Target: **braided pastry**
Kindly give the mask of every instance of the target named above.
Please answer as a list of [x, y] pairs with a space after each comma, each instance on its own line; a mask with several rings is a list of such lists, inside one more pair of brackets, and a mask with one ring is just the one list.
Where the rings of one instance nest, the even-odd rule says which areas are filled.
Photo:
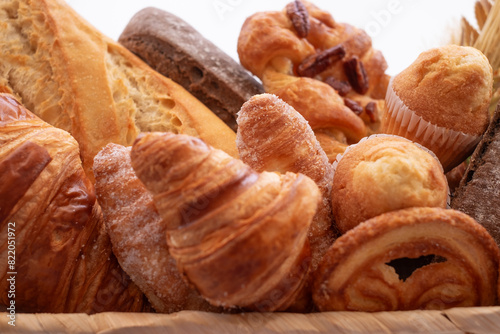
[[8, 272], [17, 271], [15, 301], [17, 310], [21, 312], [80, 312], [91, 313], [109, 311], [147, 311], [150, 307], [143, 295], [119, 266], [111, 251], [111, 245], [103, 224], [101, 209], [97, 203], [93, 186], [85, 175], [80, 158], [78, 144], [67, 132], [55, 128], [39, 119], [17, 102], [12, 96], [2, 93], [0, 97], [0, 225], [3, 235], [7, 236], [7, 227], [15, 228], [15, 268], [7, 268], [7, 238], [2, 238], [0, 242], [0, 254], [2, 261], [0, 276], [0, 304], [8, 305]]
[[375, 311], [426, 309], [442, 309], [460, 306], [492, 306], [497, 302], [500, 251], [492, 238], [485, 229], [470, 217], [458, 211], [435, 208], [410, 208], [383, 214], [364, 222], [337, 239], [325, 256], [317, 273], [313, 298], [320, 311], [340, 310]]
[[171, 254], [177, 262], [178, 268], [206, 299], [212, 304], [225, 307], [238, 307], [261, 311], [283, 310], [293, 303], [304, 285], [309, 266], [310, 254], [307, 233], [319, 199], [319, 192], [315, 183], [304, 175], [289, 173], [282, 175], [266, 172], [258, 174], [240, 160], [232, 158], [222, 151], [211, 148], [198, 139], [183, 135], [152, 133], [145, 135], [136, 141], [131, 152], [132, 165], [138, 177], [153, 194], [156, 207], [167, 227], [167, 241]]

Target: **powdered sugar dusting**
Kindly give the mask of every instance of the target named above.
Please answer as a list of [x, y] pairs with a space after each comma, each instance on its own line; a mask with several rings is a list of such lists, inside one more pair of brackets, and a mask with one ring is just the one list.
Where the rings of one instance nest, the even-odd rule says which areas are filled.
[[166, 228], [157, 212], [151, 195], [136, 176], [130, 162], [130, 149], [116, 144], [109, 144], [94, 158], [94, 170], [98, 199], [103, 211], [106, 227], [110, 236], [114, 252], [123, 268], [146, 295], [157, 311], [169, 313], [186, 309], [203, 309], [207, 307], [206, 302], [194, 291], [187, 286], [177, 269], [175, 261], [169, 254], [166, 238]]

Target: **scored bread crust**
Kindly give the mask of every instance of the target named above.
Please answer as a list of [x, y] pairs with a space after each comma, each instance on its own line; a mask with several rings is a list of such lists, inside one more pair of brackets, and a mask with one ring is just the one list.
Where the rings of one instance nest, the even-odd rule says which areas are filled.
[[180, 86], [156, 72], [122, 46], [102, 34], [80, 17], [77, 13], [61, 0], [7, 0], [0, 3], [0, 23], [2, 27], [0, 54], [0, 84], [6, 87], [6, 91], [14, 94], [34, 113], [49, 123], [70, 132], [79, 143], [83, 162], [86, 171], [92, 179], [91, 169], [94, 156], [109, 142], [130, 146], [141, 131], [163, 131], [187, 134], [201, 138], [209, 144], [236, 156], [235, 134], [205, 106]]

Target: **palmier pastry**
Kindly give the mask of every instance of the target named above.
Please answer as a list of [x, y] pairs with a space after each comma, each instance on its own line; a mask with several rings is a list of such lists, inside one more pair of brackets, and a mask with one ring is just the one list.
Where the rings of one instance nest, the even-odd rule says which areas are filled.
[[110, 311], [122, 311], [126, 312], [151, 310], [149, 304], [142, 293], [119, 266], [111, 251], [111, 245], [103, 223], [101, 209], [97, 203], [94, 188], [85, 174], [80, 160], [78, 144], [67, 132], [53, 127], [39, 119], [20, 104], [10, 95], [1, 93], [0, 98], [0, 227], [7, 237], [7, 231], [13, 232], [8, 245], [15, 241], [15, 264], [7, 266], [8, 250], [6, 237], [0, 242], [0, 256], [5, 260], [2, 265], [0, 288], [0, 305], [10, 305], [8, 297], [10, 272], [15, 272], [15, 304], [17, 312], [79, 312], [92, 313]]
[[209, 147], [199, 139], [183, 135], [152, 133], [143, 136], [134, 143], [131, 155], [133, 167], [138, 177], [153, 194], [155, 204], [167, 228], [167, 241], [171, 254], [177, 262], [178, 268], [205, 298], [214, 305], [264, 311], [284, 310], [293, 302], [304, 285], [310, 262], [310, 254], [307, 234], [320, 197], [317, 185], [305, 175], [289, 173], [282, 175], [270, 172], [257, 173], [240, 160], [232, 158], [222, 151]]
[[194, 290], [185, 283], [177, 268], [175, 260], [169, 255], [166, 239], [166, 226], [162, 221], [154, 205], [152, 196], [136, 176], [132, 168], [130, 160], [130, 154], [131, 146], [127, 148], [116, 144], [109, 144], [94, 158], [94, 173], [96, 180], [96, 190], [99, 202], [102, 208], [105, 222], [113, 247], [113, 252], [116, 256], [121, 266], [146, 295], [154, 308], [157, 312], [168, 313], [185, 310], [217, 311], [207, 302]]
[[461, 306], [491, 306], [497, 304], [499, 261], [500, 252], [494, 241], [484, 228], [470, 217], [458, 211], [435, 208], [410, 208], [380, 215], [361, 224], [336, 240], [325, 256], [317, 273], [313, 298], [320, 311], [344, 310], [357, 311], [381, 311], [427, 309], [443, 309]]
[[[338, 112], [345, 108], [350, 109], [361, 116], [369, 127], [368, 133], [378, 130], [379, 113], [383, 107], [385, 94], [389, 79], [385, 72], [387, 65], [381, 53], [373, 49], [370, 37], [362, 30], [347, 24], [336, 22], [329, 13], [321, 10], [309, 2], [297, 0], [288, 4], [284, 10], [279, 12], [263, 12], [254, 14], [244, 22], [238, 40], [238, 55], [243, 66], [262, 79], [266, 92], [276, 94], [291, 105], [309, 121], [306, 115], [316, 112], [329, 113], [334, 118], [339, 118]], [[332, 90], [327, 95], [339, 94], [341, 96], [331, 102], [326, 96], [321, 103], [329, 108], [320, 111], [315, 109], [315, 105], [297, 106], [295, 102], [307, 97], [311, 91], [323, 91], [327, 89]], [[353, 120], [360, 117], [355, 116], [350, 122], [354, 132], [358, 134], [364, 123]], [[313, 80], [301, 79], [299, 84], [292, 80], [294, 76], [312, 78]], [[283, 91], [288, 92], [282, 96]]]

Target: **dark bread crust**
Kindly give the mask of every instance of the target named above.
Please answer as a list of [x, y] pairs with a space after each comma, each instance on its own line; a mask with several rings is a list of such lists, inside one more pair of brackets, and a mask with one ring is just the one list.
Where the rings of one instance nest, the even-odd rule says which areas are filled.
[[150, 7], [142, 10], [133, 17], [119, 38], [119, 42], [141, 58], [153, 68], [182, 86], [202, 102], [234, 130], [236, 130], [236, 115], [242, 104], [252, 96], [264, 92], [262, 85], [240, 65], [216, 46], [205, 38], [189, 24], [172, 14], [155, 8]]
[[492, 120], [482, 140], [477, 147], [472, 156], [469, 165], [459, 186], [452, 199], [451, 207], [464, 212], [472, 217], [486, 228], [495, 240], [498, 245], [500, 245], [500, 106], [498, 106]]

